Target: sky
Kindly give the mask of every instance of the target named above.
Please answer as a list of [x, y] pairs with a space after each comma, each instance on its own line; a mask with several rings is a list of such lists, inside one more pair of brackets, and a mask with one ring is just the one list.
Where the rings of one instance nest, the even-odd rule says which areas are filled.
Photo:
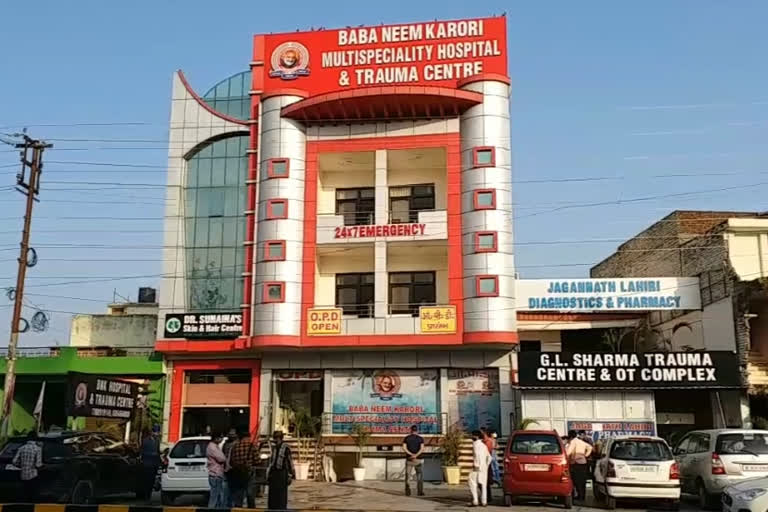
[[[28, 273], [24, 316], [28, 318], [39, 308], [51, 316], [47, 332], [22, 334], [21, 346], [67, 345], [71, 314], [101, 312], [115, 298], [137, 299], [138, 286], [158, 286], [162, 255], [165, 169], [172, 72], [181, 68], [199, 94], [229, 75], [248, 69], [253, 34], [285, 31], [488, 16], [507, 13], [509, 70], [512, 81], [512, 132], [516, 261], [521, 278], [588, 277], [589, 267], [612, 253], [620, 243], [675, 209], [765, 210], [768, 187], [768, 67], [764, 58], [768, 53], [768, 3], [763, 1], [649, 0], [642, 2], [536, 0], [463, 2], [439, 0], [369, 2], [296, 0], [283, 10], [268, 2], [232, 0], [221, 2], [135, 0], [131, 2], [37, 0], [33, 14], [25, 2], [3, 2], [0, 13], [0, 133], [13, 133], [27, 126], [29, 134], [55, 144], [46, 154], [40, 202], [35, 208], [32, 239], [40, 260]], [[18, 158], [10, 146], [0, 145], [0, 290], [14, 286], [24, 197], [13, 189]], [[11, 302], [0, 292], [0, 347], [9, 332]]]

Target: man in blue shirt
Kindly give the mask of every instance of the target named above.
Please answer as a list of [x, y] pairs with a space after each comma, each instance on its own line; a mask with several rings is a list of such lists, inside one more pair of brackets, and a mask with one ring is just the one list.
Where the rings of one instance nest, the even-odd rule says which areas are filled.
[[418, 426], [414, 425], [411, 428], [411, 433], [403, 439], [402, 447], [406, 455], [405, 495], [410, 497], [411, 493], [410, 481], [414, 473], [416, 476], [418, 496], [423, 496], [423, 461], [420, 457], [423, 451], [424, 445], [424, 441], [422, 437], [417, 434], [418, 430]]

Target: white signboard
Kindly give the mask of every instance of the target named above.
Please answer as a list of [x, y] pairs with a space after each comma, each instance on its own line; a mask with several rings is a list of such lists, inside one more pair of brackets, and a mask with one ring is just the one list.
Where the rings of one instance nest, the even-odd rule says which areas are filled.
[[699, 278], [640, 278], [594, 279], [563, 279], [551, 280], [545, 279], [517, 280], [516, 285], [516, 298], [519, 310], [526, 311], [617, 311], [660, 310], [693, 310], [701, 308]]

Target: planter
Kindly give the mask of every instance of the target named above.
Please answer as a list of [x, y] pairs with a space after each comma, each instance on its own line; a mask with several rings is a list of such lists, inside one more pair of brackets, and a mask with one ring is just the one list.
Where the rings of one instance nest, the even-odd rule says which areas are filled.
[[295, 471], [297, 480], [307, 480], [309, 475], [309, 462], [300, 462], [294, 464]]
[[445, 482], [449, 485], [456, 485], [460, 484], [460, 480], [461, 472], [459, 466], [442, 466]]
[[365, 468], [363, 467], [354, 467], [353, 470], [354, 477], [354, 481], [361, 481], [365, 480]]

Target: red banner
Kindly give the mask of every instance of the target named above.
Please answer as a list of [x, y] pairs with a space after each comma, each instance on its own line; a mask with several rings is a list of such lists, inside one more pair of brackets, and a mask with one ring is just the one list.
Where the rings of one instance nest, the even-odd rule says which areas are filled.
[[264, 92], [286, 88], [305, 90], [310, 96], [339, 90], [394, 85], [435, 86], [455, 88], [458, 80], [481, 74], [495, 74], [507, 76], [506, 35], [506, 17], [487, 18], [394, 25], [297, 32], [256, 36], [254, 44], [254, 60], [264, 59], [263, 74]]

